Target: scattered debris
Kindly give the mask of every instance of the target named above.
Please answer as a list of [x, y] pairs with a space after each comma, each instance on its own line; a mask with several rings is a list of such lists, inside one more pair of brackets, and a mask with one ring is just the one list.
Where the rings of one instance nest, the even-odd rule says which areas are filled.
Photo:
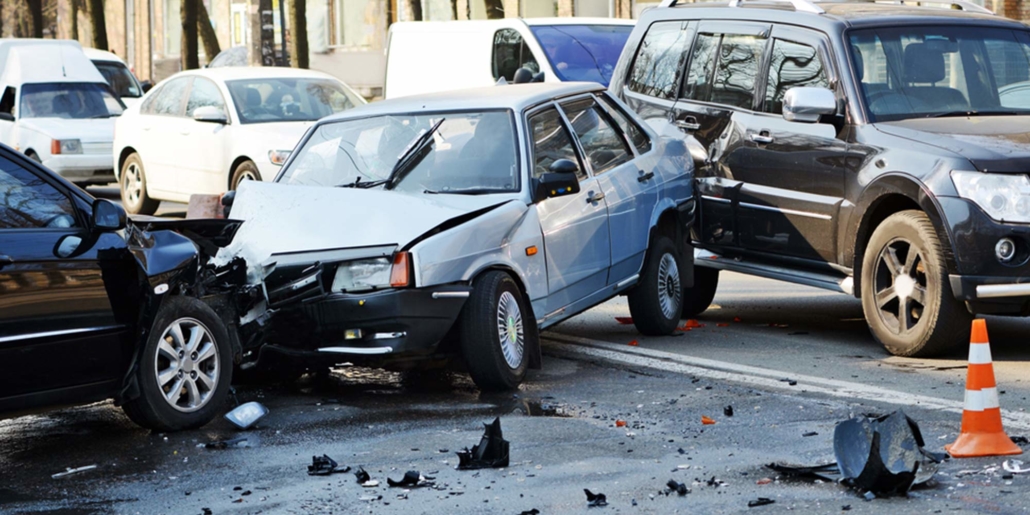
[[1010, 459], [1003, 462], [1002, 466], [1005, 471], [1013, 474], [1017, 474], [1030, 472], [1030, 467], [1023, 467], [1024, 463], [1022, 460]]
[[683, 329], [687, 329], [700, 328], [704, 327], [704, 324], [699, 323], [696, 319], [688, 319], [682, 327]]
[[54, 479], [60, 478], [95, 469], [98, 468], [96, 464], [74, 468], [66, 468], [66, 470], [62, 472], [56, 473], [51, 476]]
[[324, 454], [322, 457], [312, 456], [312, 465], [308, 465], [308, 475], [329, 475], [335, 473], [345, 473], [351, 470], [350, 466], [340, 467], [336, 461]]
[[832, 482], [836, 481], [839, 470], [836, 462], [823, 465], [809, 466], [799, 466], [774, 463], [770, 463], [765, 467], [790, 477], [805, 479], [811, 479]]
[[775, 500], [769, 498], [759, 497], [758, 499], [752, 500], [747, 503], [749, 508], [767, 505], [774, 504]]
[[788, 378], [787, 378], [780, 379], [780, 382], [784, 382], [788, 383], [789, 386], [793, 386], [797, 385], [797, 381]]
[[457, 452], [459, 459], [458, 469], [471, 469], [507, 467], [509, 463], [509, 442], [503, 439], [499, 417], [490, 424], [484, 424], [485, 428], [480, 442], [470, 450], [466, 448], [462, 451]]
[[757, 486], [758, 485], [764, 485], [772, 483], [772, 478], [763, 478], [756, 481]]
[[734, 413], [733, 407], [731, 405], [729, 406], [725, 406], [723, 410], [724, 416], [729, 417], [733, 417]]
[[851, 509], [851, 505], [843, 505], [841, 508], [842, 511], [850, 511]]
[[625, 427], [627, 423], [623, 420], [616, 420], [615, 423], [616, 427]]
[[401, 479], [396, 481], [387, 477], [387, 482], [390, 487], [414, 487], [433, 486], [432, 480], [436, 478], [423, 476], [419, 471], [407, 471]]
[[363, 467], [359, 467], [354, 473], [358, 483], [363, 484], [369, 482], [371, 478], [367, 471], [364, 470]]
[[701, 420], [703, 425], [710, 425], [717, 424], [715, 420], [707, 416], [702, 415]]
[[816, 436], [820, 433], [814, 431], [810, 431], [802, 434], [802, 437], [809, 437]]
[[624, 325], [630, 325], [634, 323], [632, 317], [615, 317], [615, 319], [619, 324]]
[[889, 415], [875, 419], [855, 418], [839, 423], [834, 431], [834, 450], [843, 483], [860, 491], [878, 494], [906, 494], [913, 485], [928, 482], [936, 472], [939, 461], [936, 456], [923, 450], [925, 444], [917, 423], [899, 410]]
[[727, 327], [731, 324], [727, 323], [716, 323], [717, 327]]
[[534, 508], [532, 509], [523, 511], [518, 515], [539, 515], [540, 513], [539, 509]]
[[240, 429], [246, 429], [250, 427], [269, 412], [268, 408], [257, 402], [252, 401], [242, 404], [225, 415], [224, 418]]
[[741, 321], [740, 317], [734, 317], [733, 320], [733, 322], [741, 322], [742, 320]]
[[379, 486], [379, 481], [377, 480], [370, 480], [360, 484], [362, 487], [371, 488], [373, 488]]
[[628, 343], [629, 346], [639, 346], [639, 344], [637, 340], [633, 340]]
[[683, 496], [691, 492], [687, 487], [686, 484], [678, 482], [674, 479], [670, 479], [667, 483], [667, 488], [668, 486], [670, 492], [675, 491], [678, 495]]
[[223, 450], [232, 447], [248, 447], [248, 437], [238, 437], [236, 438], [209, 442], [197, 445], [197, 447], [211, 449], [216, 449]]
[[600, 507], [607, 506], [607, 502], [605, 494], [601, 493], [594, 494], [588, 489], [584, 489], [587, 499], [588, 503], [588, 507]]
[[1029, 439], [1025, 436], [1012, 436], [1010, 438], [1012, 442], [1018, 445], [1026, 445], [1030, 444], [1030, 439]]

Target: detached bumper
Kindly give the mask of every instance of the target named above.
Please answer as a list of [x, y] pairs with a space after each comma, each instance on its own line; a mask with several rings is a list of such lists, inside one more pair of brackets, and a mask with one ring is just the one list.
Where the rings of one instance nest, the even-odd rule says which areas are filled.
[[335, 293], [282, 308], [272, 319], [267, 342], [280, 351], [300, 356], [323, 355], [330, 360], [341, 356], [362, 357], [428, 354], [432, 353], [454, 324], [471, 292], [471, 287], [462, 285], [446, 285], [426, 288], [390, 290], [358, 294]]

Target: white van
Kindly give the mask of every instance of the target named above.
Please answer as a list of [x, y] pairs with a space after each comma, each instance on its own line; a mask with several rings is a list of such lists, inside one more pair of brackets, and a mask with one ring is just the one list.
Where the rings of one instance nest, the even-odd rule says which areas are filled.
[[88, 47], [83, 49], [84, 53], [93, 63], [103, 76], [113, 91], [128, 108], [139, 102], [141, 98], [149, 89], [150, 82], [141, 83], [135, 76], [124, 61], [118, 56], [111, 52]]
[[631, 20], [604, 18], [509, 18], [494, 20], [423, 22], [399, 22], [391, 25], [388, 38], [386, 77], [384, 96], [389, 98], [495, 84], [502, 77], [512, 83], [519, 68], [525, 68], [546, 82], [573, 81], [589, 81], [607, 84], [635, 22]]
[[115, 117], [123, 113], [124, 105], [112, 93], [104, 78], [75, 41], [19, 39], [2, 39], [0, 46], [0, 141], [38, 161], [48, 168], [74, 182], [82, 184], [111, 182], [115, 180], [111, 157]]

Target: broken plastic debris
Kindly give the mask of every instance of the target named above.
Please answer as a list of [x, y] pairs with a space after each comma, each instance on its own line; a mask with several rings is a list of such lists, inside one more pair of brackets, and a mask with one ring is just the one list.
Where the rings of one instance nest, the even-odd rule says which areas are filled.
[[704, 324], [699, 323], [696, 319], [688, 319], [684, 325], [682, 327], [686, 329], [700, 328], [705, 326], [704, 325]]
[[799, 466], [775, 463], [771, 463], [765, 466], [770, 469], [790, 477], [820, 480], [830, 482], [836, 481], [836, 475], [840, 473], [836, 463], [831, 463], [823, 465], [809, 466]]
[[710, 425], [717, 424], [715, 420], [707, 416], [702, 416], [701, 419], [703, 425]]
[[740, 317], [734, 317], [733, 320], [733, 322], [741, 322], [742, 320], [741, 321]]
[[607, 502], [605, 494], [599, 493], [594, 494], [588, 489], [584, 489], [587, 499], [588, 503], [588, 507], [600, 507], [607, 506]]
[[667, 487], [672, 491], [678, 492], [678, 495], [683, 496], [689, 493], [690, 491], [684, 483], [678, 482], [671, 478], [667, 483]]
[[726, 406], [723, 410], [724, 416], [728, 417], [732, 417], [734, 415], [734, 411], [732, 406], [731, 405], [730, 406]]
[[816, 436], [820, 433], [814, 431], [810, 431], [802, 434], [802, 437], [809, 437]]
[[322, 457], [312, 456], [312, 465], [308, 465], [308, 475], [329, 475], [335, 473], [345, 473], [350, 471], [350, 466], [340, 467], [336, 461], [324, 454]]
[[1030, 444], [1030, 440], [1025, 436], [1012, 436], [1010, 438], [1012, 442], [1018, 445], [1025, 445]]
[[242, 404], [225, 415], [224, 418], [229, 421], [240, 429], [246, 429], [250, 427], [260, 419], [268, 414], [269, 410], [260, 403], [252, 401]]
[[770, 478], [763, 478], [756, 481], [757, 486], [758, 485], [764, 485], [772, 483], [773, 480]]
[[625, 427], [626, 425], [626, 421], [622, 420], [616, 420], [615, 423], [616, 427]]
[[925, 444], [917, 423], [899, 410], [887, 416], [875, 419], [855, 418], [839, 423], [834, 431], [834, 450], [843, 483], [859, 490], [880, 494], [906, 494], [914, 484], [921, 484], [929, 481], [936, 472], [938, 462], [935, 456], [923, 450]]
[[203, 443], [197, 446], [209, 449], [226, 449], [230, 447], [247, 447], [248, 437], [238, 437], [230, 439]]
[[637, 340], [633, 340], [628, 343], [629, 346], [638, 346], [639, 344]]
[[768, 498], [760, 497], [756, 499], [748, 502], [748, 506], [749, 508], [767, 505], [775, 503], [775, 500]]
[[509, 442], [503, 439], [499, 417], [490, 424], [484, 424], [485, 428], [480, 442], [470, 450], [466, 448], [462, 451], [457, 452], [459, 459], [458, 469], [471, 469], [507, 467], [509, 463]]
[[719, 327], [727, 327], [731, 324], [727, 323], [717, 323], [716, 326]]
[[629, 325], [633, 324], [633, 319], [630, 317], [615, 317], [615, 320], [620, 324], [625, 325]]
[[1023, 467], [1024, 463], [1022, 460], [1011, 459], [1003, 462], [1002, 468], [1006, 471], [1014, 474], [1025, 473], [1030, 472], [1030, 467]]
[[66, 470], [62, 472], [56, 473], [51, 476], [53, 479], [64, 477], [83, 472], [90, 470], [96, 469], [98, 465], [94, 464], [75, 468], [66, 468]]
[[540, 513], [539, 509], [534, 508], [532, 509], [523, 511], [518, 515], [539, 515]]
[[432, 486], [431, 480], [435, 478], [422, 476], [421, 473], [417, 471], [407, 471], [400, 480], [394, 480], [387, 477], [387, 482], [390, 487], [413, 487]]
[[369, 488], [373, 488], [379, 486], [379, 481], [375, 480], [370, 480], [362, 483], [361, 482], [361, 486], [364, 487]]
[[358, 483], [362, 484], [366, 483], [370, 481], [370, 476], [367, 471], [364, 470], [363, 467], [359, 467], [354, 473]]

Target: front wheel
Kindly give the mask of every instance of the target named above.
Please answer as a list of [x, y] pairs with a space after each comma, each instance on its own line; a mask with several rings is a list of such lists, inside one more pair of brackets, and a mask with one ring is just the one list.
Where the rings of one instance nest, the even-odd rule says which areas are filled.
[[537, 344], [534, 320], [526, 308], [518, 284], [506, 272], [492, 271], [484, 274], [475, 281], [474, 289], [463, 308], [460, 320], [460, 347], [467, 368], [475, 384], [483, 391], [502, 391], [516, 389], [525, 378], [527, 367], [527, 347]]
[[138, 154], [133, 153], [124, 161], [120, 174], [120, 189], [123, 205], [128, 213], [133, 214], [151, 215], [155, 213], [160, 205], [159, 201], [152, 199], [149, 195], [147, 181], [142, 161]]
[[232, 378], [232, 354], [227, 331], [221, 320], [209, 306], [197, 299], [177, 296], [165, 300], [158, 313], [137, 365], [136, 375], [141, 395], [123, 406], [125, 413], [138, 425], [157, 431], [175, 431], [200, 427], [214, 419], [224, 408]]
[[680, 273], [680, 257], [676, 247], [671, 239], [665, 236], [660, 236], [655, 239], [648, 251], [639, 283], [628, 295], [628, 303], [634, 323], [639, 332], [646, 335], [668, 335], [674, 333], [679, 323], [683, 306], [683, 291]]
[[236, 190], [241, 182], [248, 180], [261, 181], [262, 179], [259, 171], [254, 163], [250, 161], [243, 161], [234, 171], [230, 182], [231, 190]]
[[912, 210], [897, 213], [884, 220], [874, 231], [864, 254], [861, 277], [861, 295], [864, 314], [873, 335], [891, 353], [898, 356], [927, 357], [941, 354], [968, 340], [972, 316], [961, 302], [955, 299], [948, 278], [943, 250], [931, 221], [924, 212]]

